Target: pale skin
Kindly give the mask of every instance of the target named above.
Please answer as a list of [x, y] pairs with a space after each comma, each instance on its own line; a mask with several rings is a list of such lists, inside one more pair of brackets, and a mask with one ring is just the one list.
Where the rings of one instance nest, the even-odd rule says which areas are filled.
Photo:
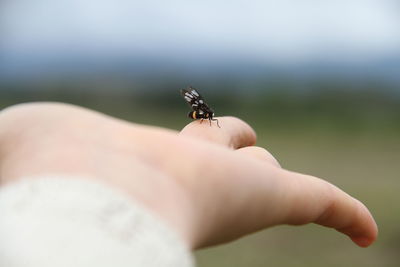
[[283, 169], [272, 155], [263, 148], [255, 146], [256, 134], [248, 124], [234, 117], [218, 117], [220, 128], [213, 122], [212, 127], [207, 123], [191, 122], [179, 132], [127, 122], [86, 109], [70, 105], [57, 103], [34, 103], [14, 106], [0, 112], [0, 186], [12, 183], [23, 177], [32, 177], [45, 174], [62, 174], [79, 176], [83, 179], [92, 179], [125, 193], [151, 210], [177, 232], [190, 248], [195, 249], [231, 241], [256, 231], [280, 224], [300, 225], [314, 223], [332, 228], [347, 235], [359, 246], [366, 247], [372, 244], [377, 237], [377, 225], [367, 208], [360, 202], [333, 185], [321, 179]]

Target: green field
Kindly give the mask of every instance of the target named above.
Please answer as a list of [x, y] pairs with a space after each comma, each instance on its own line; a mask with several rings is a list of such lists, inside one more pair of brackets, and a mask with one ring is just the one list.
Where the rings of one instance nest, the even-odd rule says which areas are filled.
[[[358, 97], [358, 95], [339, 95], [305, 98], [289, 98], [285, 95], [273, 95], [250, 98], [237, 98], [226, 99], [216, 96], [212, 98], [219, 113], [238, 116], [246, 120], [256, 129], [258, 136], [258, 145], [265, 147], [278, 159], [284, 168], [320, 177], [334, 184], [363, 202], [369, 207], [378, 224], [380, 232], [378, 241], [369, 248], [360, 248], [353, 244], [347, 237], [332, 230], [315, 225], [310, 225], [298, 227], [280, 226], [265, 230], [228, 244], [199, 251], [195, 255], [200, 267], [301, 266], [369, 266], [373, 267], [392, 266], [400, 266], [400, 112], [398, 103], [389, 97]], [[73, 93], [69, 94], [61, 90], [55, 92], [13, 92], [3, 96], [0, 100], [0, 108], [16, 103], [41, 100], [64, 101], [86, 106], [122, 118], [140, 123], [156, 125], [176, 129], [182, 128], [189, 120], [185, 117], [188, 108], [177, 93], [165, 95], [149, 94], [143, 96], [127, 95]]]

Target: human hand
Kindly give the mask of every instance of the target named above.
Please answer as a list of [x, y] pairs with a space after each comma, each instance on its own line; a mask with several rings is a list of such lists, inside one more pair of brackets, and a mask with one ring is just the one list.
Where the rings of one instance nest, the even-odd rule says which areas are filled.
[[180, 234], [190, 247], [197, 248], [226, 242], [261, 229], [280, 224], [302, 225], [311, 222], [333, 228], [347, 235], [358, 245], [364, 247], [369, 246], [377, 237], [377, 227], [367, 208], [360, 202], [324, 180], [282, 169], [272, 155], [262, 148], [253, 146], [256, 140], [255, 132], [243, 121], [230, 117], [219, 117], [221, 128], [211, 127], [206, 123], [192, 122], [180, 132], [130, 123], [82, 108], [64, 104], [40, 103], [18, 105], [0, 112], [0, 184], [12, 183], [22, 177], [32, 177], [45, 174], [68, 174], [99, 181], [124, 192], [150, 209]]

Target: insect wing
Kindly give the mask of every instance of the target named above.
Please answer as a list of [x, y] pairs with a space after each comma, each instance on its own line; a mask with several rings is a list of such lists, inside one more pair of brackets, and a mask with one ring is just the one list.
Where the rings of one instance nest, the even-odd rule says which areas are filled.
[[181, 90], [181, 94], [189, 105], [190, 105], [192, 109], [198, 111], [196, 110], [202, 109], [201, 107], [203, 106], [204, 102], [204, 101], [199, 93], [194, 88], [191, 88], [187, 89], [183, 89]]

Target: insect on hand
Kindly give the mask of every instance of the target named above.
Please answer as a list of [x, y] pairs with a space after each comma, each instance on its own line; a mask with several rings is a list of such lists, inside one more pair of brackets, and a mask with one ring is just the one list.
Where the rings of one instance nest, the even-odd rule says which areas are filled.
[[217, 121], [217, 125], [220, 129], [219, 123], [217, 119], [214, 119], [214, 111], [207, 105], [202, 97], [195, 88], [189, 87], [189, 88], [181, 90], [181, 94], [190, 106], [192, 110], [188, 113], [188, 117], [195, 120], [200, 119], [201, 119], [201, 123], [205, 118], [209, 120], [211, 127], [211, 121]]

